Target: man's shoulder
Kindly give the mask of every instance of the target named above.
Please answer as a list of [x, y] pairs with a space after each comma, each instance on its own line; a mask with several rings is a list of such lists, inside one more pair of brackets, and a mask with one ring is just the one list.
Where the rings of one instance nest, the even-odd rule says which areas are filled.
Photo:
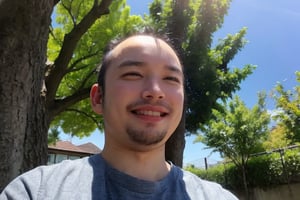
[[200, 195], [204, 199], [210, 199], [231, 200], [237, 200], [237, 198], [230, 192], [222, 187], [220, 184], [202, 179], [194, 174], [188, 171], [181, 169], [183, 173], [183, 180], [186, 187], [187, 192], [191, 198], [192, 199], [196, 199], [200, 197]]
[[33, 197], [29, 199], [39, 199], [38, 196], [50, 196], [53, 194], [67, 193], [75, 190], [79, 187], [78, 183], [82, 183], [81, 185], [86, 185], [90, 186], [93, 178], [93, 172], [95, 165], [100, 163], [95, 163], [96, 158], [92, 157], [87, 157], [75, 160], [65, 160], [60, 163], [46, 166], [40, 166], [21, 175], [11, 182], [4, 190], [2, 195], [5, 200], [4, 195], [12, 195], [16, 199], [23, 196], [24, 198], [28, 196]]
[[81, 170], [82, 167], [85, 167], [89, 165], [89, 158], [87, 157], [83, 157], [85, 158], [82, 158], [74, 160], [64, 160], [59, 163], [49, 165], [45, 165], [39, 166], [27, 172], [20, 176], [33, 176], [31, 175], [37, 176], [39, 175], [44, 176], [62, 174], [66, 173], [69, 171], [73, 173], [74, 173], [78, 170]]
[[83, 174], [86, 178], [85, 179], [89, 178], [89, 176], [92, 176], [93, 172], [93, 167], [94, 169], [97, 164], [98, 166], [97, 168], [102, 168], [98, 165], [102, 165], [98, 158], [97, 160], [98, 155], [93, 155], [95, 156], [80, 158], [82, 159], [70, 160], [65, 160], [59, 163], [46, 166], [41, 166], [34, 169], [28, 172], [21, 176], [27, 177], [26, 176], [33, 178], [31, 177], [39, 177], [42, 182], [44, 181], [48, 182], [51, 180], [56, 181], [56, 182], [60, 180], [66, 182], [65, 177], [68, 177], [68, 179], [76, 179], [81, 178]]

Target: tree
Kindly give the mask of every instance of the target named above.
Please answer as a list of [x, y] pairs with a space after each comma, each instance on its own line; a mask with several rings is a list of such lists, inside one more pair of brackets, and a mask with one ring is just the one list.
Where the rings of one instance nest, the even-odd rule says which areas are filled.
[[[289, 140], [291, 140], [291, 143], [300, 142], [300, 85], [298, 84], [294, 87], [294, 91], [288, 90], [286, 91], [281, 83], [278, 83], [275, 88], [274, 98], [276, 102], [276, 107], [278, 110], [277, 114], [274, 117], [275, 120], [277, 120], [279, 126], [283, 128], [284, 133], [285, 137]], [[300, 83], [300, 72], [298, 71], [294, 74], [296, 74], [296, 79], [298, 83]]]
[[268, 132], [268, 125], [270, 121], [270, 117], [266, 110], [264, 101], [265, 99], [265, 94], [261, 93], [257, 104], [252, 109], [248, 109], [244, 103], [236, 96], [228, 105], [225, 103], [223, 112], [215, 110], [213, 110], [213, 119], [210, 120], [207, 126], [203, 127], [203, 134], [199, 135], [196, 141], [202, 141], [208, 146], [221, 153], [225, 157], [229, 158], [235, 165], [241, 169], [246, 194], [248, 194], [248, 190], [246, 176], [246, 168], [248, 160], [251, 154], [262, 151], [262, 144]]
[[0, 158], [0, 174], [1, 178], [0, 185], [0, 191], [14, 177], [26, 169], [32, 168], [38, 164], [46, 162], [47, 132], [46, 118], [44, 114], [45, 108], [45, 98], [41, 93], [45, 65], [48, 34], [48, 27], [50, 23], [50, 16], [54, 5], [54, 1], [42, 0], [33, 1], [29, 0], [20, 1], [16, 0], [2, 0], [0, 3], [0, 101]]

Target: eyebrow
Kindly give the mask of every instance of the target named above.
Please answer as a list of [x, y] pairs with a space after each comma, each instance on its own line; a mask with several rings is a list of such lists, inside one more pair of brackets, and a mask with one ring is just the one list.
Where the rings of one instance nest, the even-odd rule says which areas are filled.
[[[145, 63], [147, 62], [137, 61], [131, 60], [127, 60], [123, 62], [118, 66], [120, 68], [132, 66], [136, 66], [140, 67], [148, 65]], [[179, 67], [171, 65], [167, 65], [164, 67], [170, 71], [175, 72], [179, 74], [182, 74], [183, 76], [183, 72], [178, 68], [182, 68], [181, 66]]]
[[132, 66], [142, 66], [147, 64], [144, 62], [138, 61], [128, 60], [127, 60], [125, 61], [119, 64], [121, 65], [117, 66], [120, 68]]

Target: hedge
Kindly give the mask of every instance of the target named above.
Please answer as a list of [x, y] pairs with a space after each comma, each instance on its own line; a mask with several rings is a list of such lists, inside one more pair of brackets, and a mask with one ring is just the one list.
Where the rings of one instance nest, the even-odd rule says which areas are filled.
[[[248, 186], [251, 188], [257, 187], [264, 188], [268, 188], [272, 187], [276, 185], [285, 184], [295, 182], [300, 182], [300, 154], [299, 150], [286, 150], [282, 158], [279, 151], [274, 153], [250, 158], [246, 170]], [[243, 189], [243, 185], [242, 174], [240, 170], [232, 163], [219, 164], [212, 167], [207, 170], [197, 168], [192, 165], [184, 168], [189, 171], [204, 179], [213, 181], [219, 183], [226, 188], [231, 189], [237, 189], [235, 190]]]

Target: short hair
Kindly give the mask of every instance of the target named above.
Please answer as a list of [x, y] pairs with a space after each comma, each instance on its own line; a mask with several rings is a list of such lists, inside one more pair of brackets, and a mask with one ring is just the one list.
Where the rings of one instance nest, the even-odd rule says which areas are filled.
[[138, 36], [149, 36], [154, 38], [155, 39], [159, 39], [165, 42], [173, 49], [179, 60], [181, 63], [178, 52], [173, 44], [172, 40], [166, 35], [161, 35], [157, 34], [151, 30], [147, 29], [142, 31], [144, 32], [138, 32], [131, 34], [127, 35], [124, 37], [120, 38], [116, 38], [112, 40], [107, 45], [104, 49], [103, 54], [102, 62], [96, 71], [100, 72], [98, 74], [98, 85], [100, 86], [102, 95], [104, 98], [105, 90], [105, 78], [107, 69], [111, 62], [110, 56], [109, 55], [111, 51], [115, 49], [115, 47], [127, 39], [131, 37]]

